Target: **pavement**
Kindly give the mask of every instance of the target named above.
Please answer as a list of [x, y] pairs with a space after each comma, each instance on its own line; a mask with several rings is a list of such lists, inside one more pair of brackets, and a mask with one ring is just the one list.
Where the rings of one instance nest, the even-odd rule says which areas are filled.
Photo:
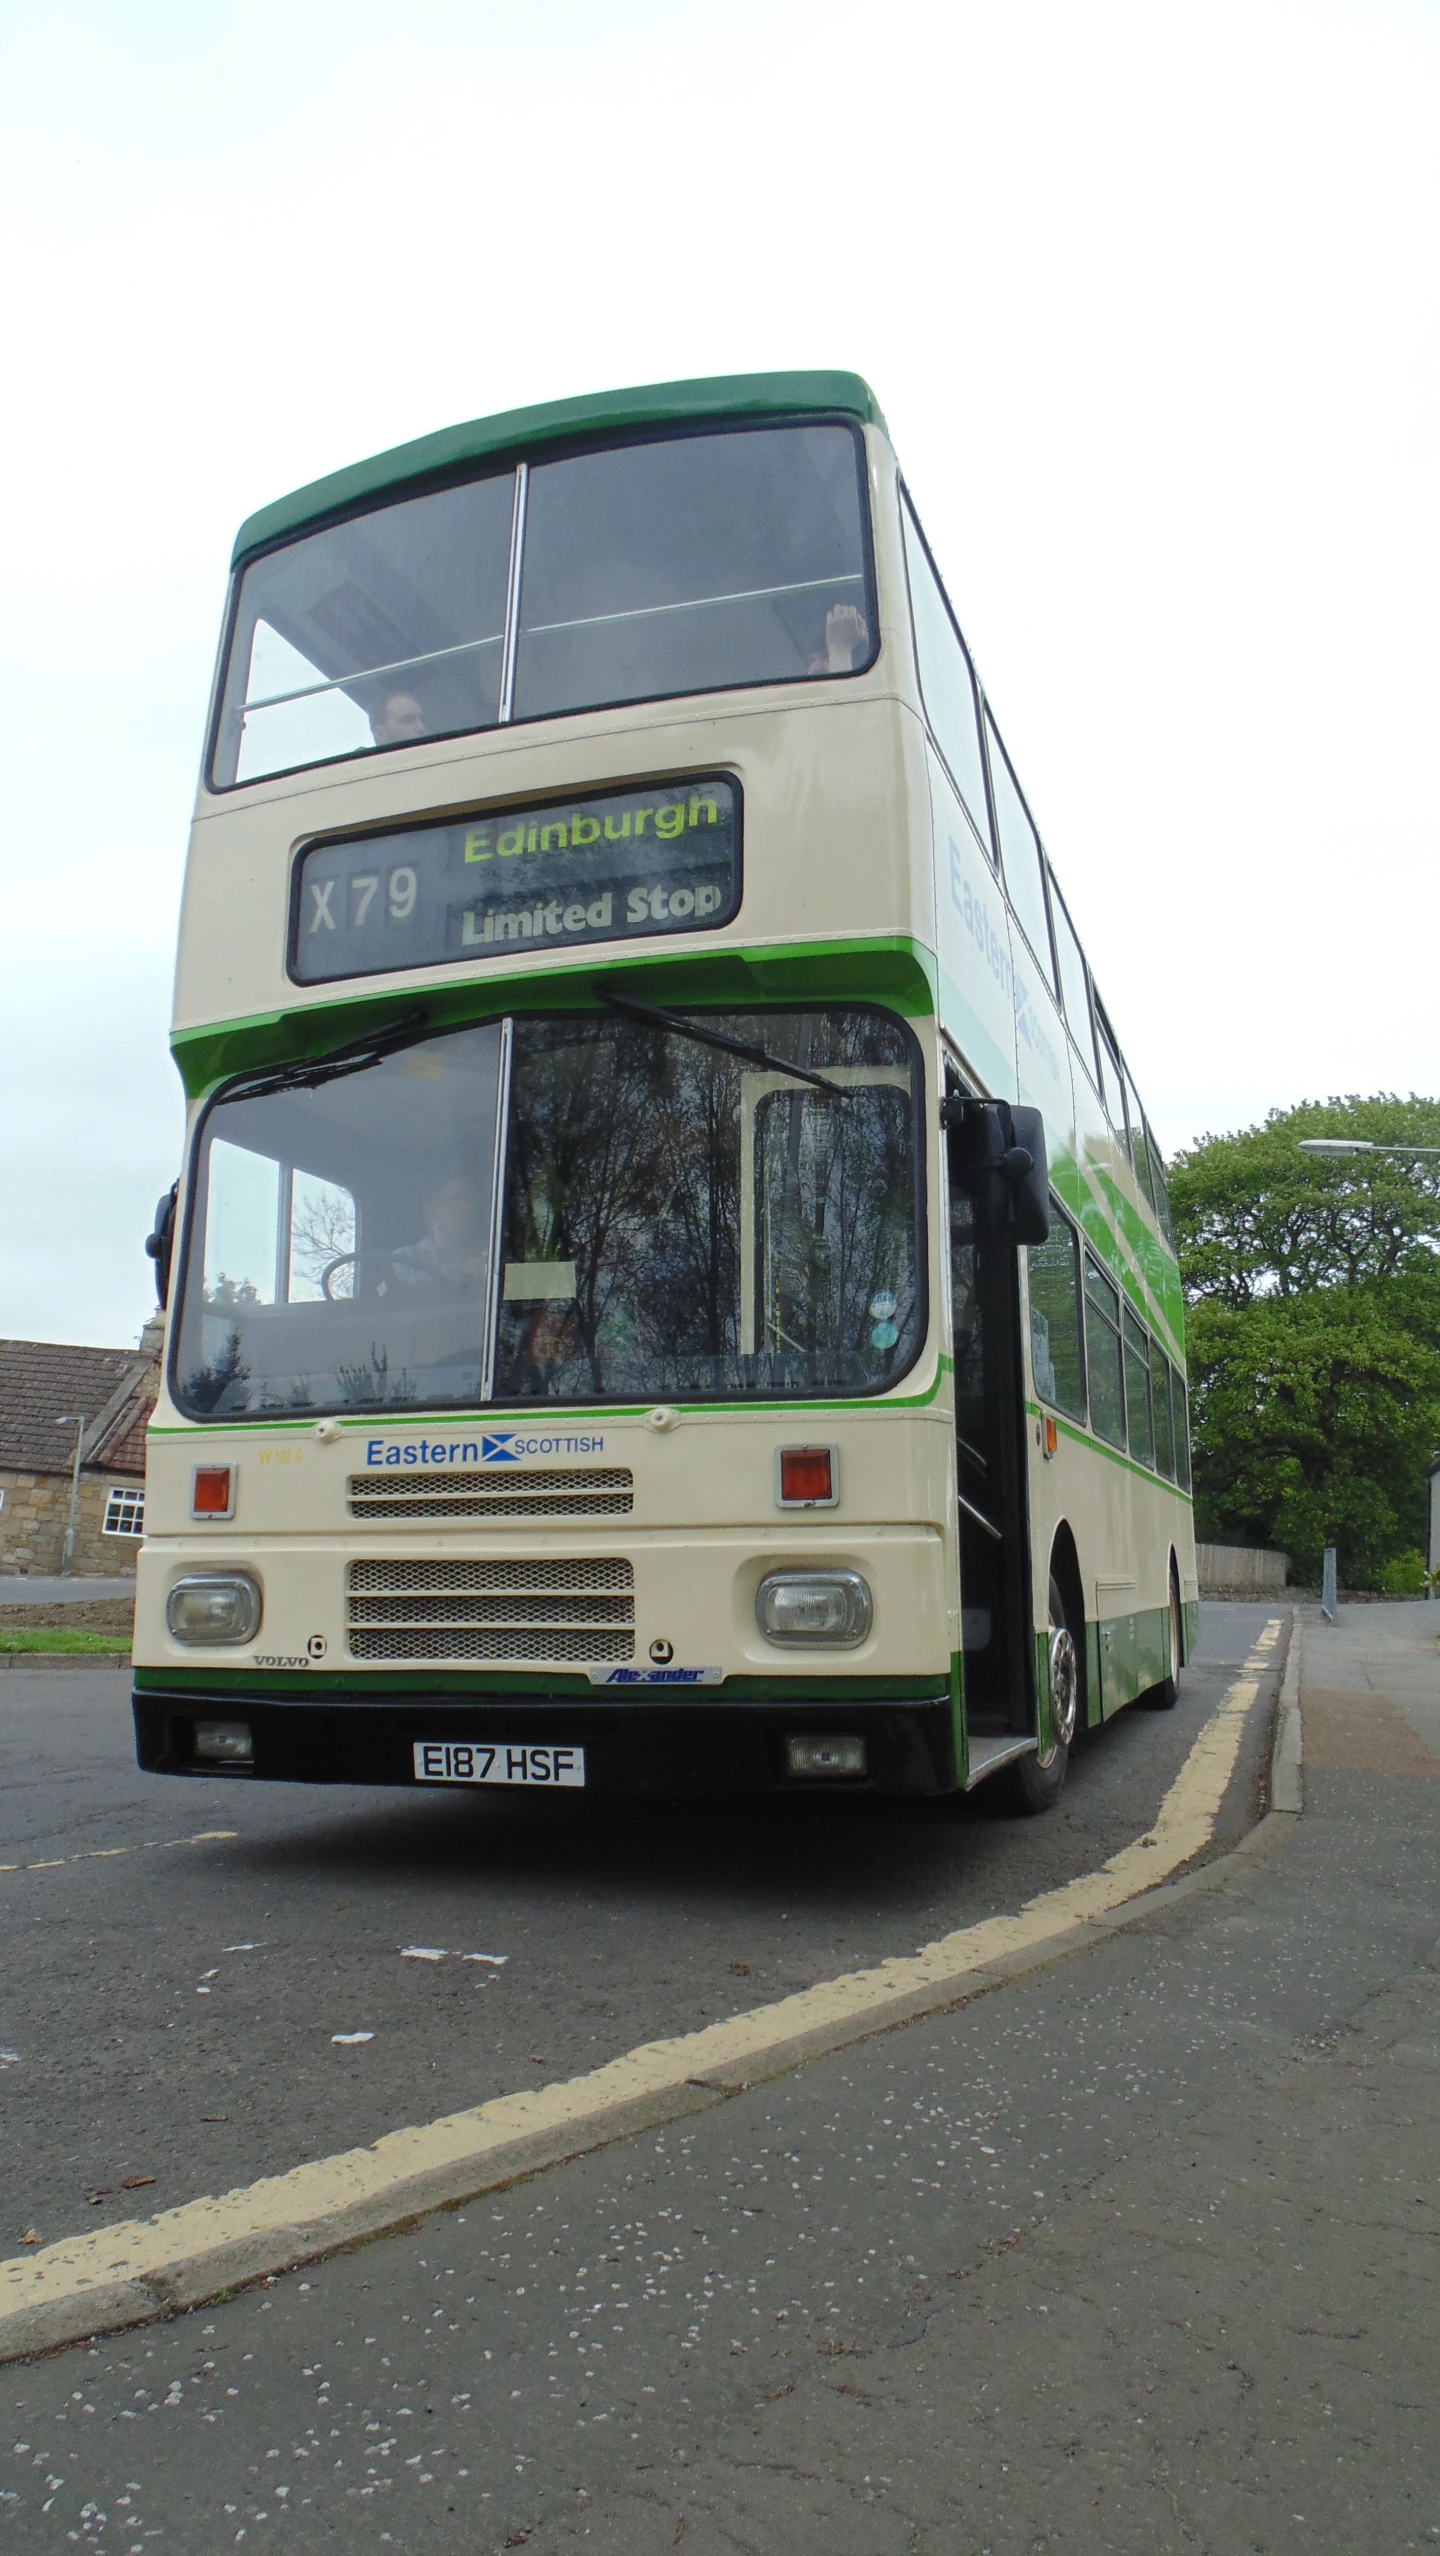
[[0, 1607], [50, 1605], [106, 1599], [133, 1598], [136, 1585], [134, 1574], [122, 1576], [66, 1577], [0, 1576]]
[[[1440, 2527], [1432, 2410], [1440, 2368], [1431, 2265], [1440, 2228], [1433, 2132], [1440, 2067], [1440, 1653], [1436, 1610], [1389, 1605], [1303, 1628], [1304, 1815], [1253, 1822], [1276, 1681], [1250, 1681], [1245, 1739], [1214, 1843], [1243, 1842], [1061, 1958], [669, 2123], [190, 2314], [0, 2372], [0, 2519], [17, 2549], [218, 2550], [277, 2535], [299, 2547], [656, 2551], [1001, 2556], [1001, 2550], [1367, 2550], [1434, 2546]], [[721, 1931], [807, 1976], [831, 1954], [915, 1940], [915, 1918], [1010, 1905], [1074, 1853], [1057, 1825], [970, 1818], [942, 1876], [918, 1821], [904, 1838], [752, 1836]], [[646, 2014], [715, 2006], [714, 1922], [741, 1832], [724, 1824], [708, 1858], [693, 1830], [667, 1854], [638, 1934], [622, 1931], [644, 1869], [638, 1841], [601, 1869], [582, 1855], [567, 1933], [575, 2000], [549, 2017], [582, 2032], [595, 1921], [632, 1966], [671, 1932], [670, 1969], [607, 1986], [602, 2053]], [[37, 1863], [5, 1887], [66, 1893], [66, 1911], [26, 1933], [22, 1977], [54, 1924], [110, 1978], [149, 1899], [140, 1982], [172, 1892], [216, 1887], [231, 1846], [143, 1847], [112, 1862]], [[1192, 1710], [1192, 1756], [1222, 1707], [1196, 1667], [1175, 1716], [1128, 1714], [1102, 1736], [1101, 1769], [1129, 1742], [1130, 1841], [1159, 1780], [1147, 1757]], [[528, 1949], [567, 1865], [531, 1831], [498, 1837], [526, 2005]], [[118, 1819], [100, 1772], [75, 1764], [62, 1790], [72, 1840]], [[430, 1876], [372, 1856], [348, 1880], [362, 1937], [397, 1870], [411, 1894]], [[265, 1879], [323, 1858], [313, 1797], [300, 1797]], [[1206, 1631], [1239, 1669], [1263, 1611], [1214, 1609]], [[284, 2007], [269, 2018], [273, 2074], [283, 2078], [304, 2048]], [[55, 2111], [17, 2114], [23, 2148], [82, 2111], [74, 2085]], [[432, 2109], [412, 2022], [407, 2120]], [[427, 2008], [432, 2056], [460, 2034], [454, 2007]], [[688, 1863], [701, 1924], [691, 1947], [680, 1924]], [[453, 1910], [459, 1876], [441, 1856], [434, 1903]], [[1091, 1864], [1116, 1809], [1096, 1789]], [[448, 1964], [404, 1966], [429, 1989], [461, 1974]], [[114, 1883], [103, 1901], [68, 1900], [97, 1869]], [[208, 2091], [203, 2047], [186, 2034], [184, 2067]], [[37, 2186], [58, 2211], [67, 2196], [52, 2162]], [[510, 1965], [479, 2011], [499, 2026]], [[261, 2157], [263, 2080], [245, 2085]], [[310, 2062], [330, 2124], [339, 2088]], [[192, 2191], [202, 2189], [202, 2133], [191, 2126]], [[544, 1887], [524, 1889], [526, 1841]], [[785, 1967], [744, 1993], [778, 1993]]]

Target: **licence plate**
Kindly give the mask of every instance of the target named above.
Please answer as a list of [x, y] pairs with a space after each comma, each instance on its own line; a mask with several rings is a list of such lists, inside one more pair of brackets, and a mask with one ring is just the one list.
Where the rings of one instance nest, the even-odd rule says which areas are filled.
[[415, 1778], [421, 1782], [438, 1783], [583, 1787], [585, 1783], [585, 1755], [583, 1747], [525, 1743], [416, 1742], [413, 1750]]

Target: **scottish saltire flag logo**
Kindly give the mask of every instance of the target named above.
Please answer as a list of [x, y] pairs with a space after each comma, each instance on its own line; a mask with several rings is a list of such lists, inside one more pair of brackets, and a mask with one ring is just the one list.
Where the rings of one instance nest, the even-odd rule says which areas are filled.
[[486, 1462], [518, 1462], [517, 1452], [512, 1442], [513, 1432], [494, 1432], [482, 1434], [481, 1461]]

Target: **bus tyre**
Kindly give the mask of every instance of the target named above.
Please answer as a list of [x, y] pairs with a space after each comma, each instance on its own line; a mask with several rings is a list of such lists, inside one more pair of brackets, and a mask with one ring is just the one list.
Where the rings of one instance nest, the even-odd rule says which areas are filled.
[[1174, 1709], [1179, 1697], [1178, 1672], [1183, 1660], [1183, 1618], [1177, 1574], [1172, 1563], [1170, 1575], [1169, 1598], [1170, 1671], [1162, 1681], [1146, 1693], [1143, 1700], [1148, 1708], [1160, 1710]]
[[1063, 1595], [1053, 1575], [1049, 1585], [1049, 1655], [1050, 1689], [1049, 1740], [1044, 1754], [1036, 1753], [1020, 1758], [1002, 1779], [1009, 1808], [1023, 1815], [1036, 1815], [1051, 1809], [1063, 1788], [1079, 1719], [1081, 1668], [1073, 1631], [1068, 1623]]

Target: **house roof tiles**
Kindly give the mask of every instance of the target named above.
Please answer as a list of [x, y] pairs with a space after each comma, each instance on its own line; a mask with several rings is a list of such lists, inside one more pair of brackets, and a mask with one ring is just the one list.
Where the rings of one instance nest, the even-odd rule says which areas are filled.
[[57, 1343], [0, 1339], [0, 1468], [29, 1472], [68, 1475], [74, 1460], [76, 1422], [82, 1414], [87, 1423], [83, 1463], [119, 1472], [144, 1474], [143, 1424], [154, 1401], [158, 1375], [150, 1356], [142, 1352]]

